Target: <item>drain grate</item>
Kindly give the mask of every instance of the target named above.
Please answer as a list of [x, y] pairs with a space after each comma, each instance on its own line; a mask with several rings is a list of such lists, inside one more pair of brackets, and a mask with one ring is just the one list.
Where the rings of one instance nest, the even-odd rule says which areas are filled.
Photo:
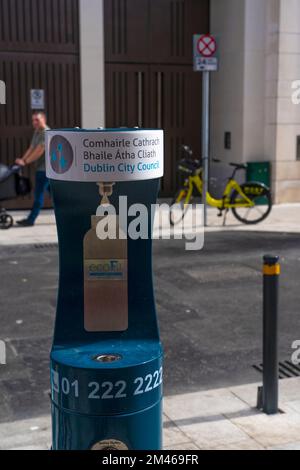
[[[279, 379], [283, 379], [290, 378], [300, 377], [300, 365], [297, 365], [293, 364], [290, 360], [287, 360], [279, 362]], [[253, 365], [252, 367], [257, 371], [262, 374], [263, 372], [263, 364], [259, 364], [257, 365]]]
[[34, 248], [39, 249], [47, 249], [51, 248], [51, 249], [55, 248], [56, 249], [58, 248], [58, 244], [56, 243], [39, 243], [41, 244], [36, 244], [35, 243]]

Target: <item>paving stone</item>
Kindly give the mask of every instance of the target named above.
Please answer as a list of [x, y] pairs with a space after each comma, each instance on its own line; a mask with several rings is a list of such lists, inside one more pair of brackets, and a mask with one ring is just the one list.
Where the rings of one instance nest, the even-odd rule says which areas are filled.
[[233, 414], [249, 410], [249, 407], [241, 400], [233, 394], [230, 390], [221, 389], [217, 390], [165, 397], [164, 406], [165, 413], [174, 421], [181, 424], [190, 424], [190, 422], [194, 422], [201, 421], [201, 417], [205, 417], [205, 421], [214, 421], [214, 416], [217, 417], [222, 414]]
[[300, 413], [300, 400], [294, 400], [292, 401], [288, 401], [283, 404], [281, 408], [283, 409], [283, 411], [289, 412], [293, 412]]
[[169, 420], [166, 418], [164, 419], [163, 432], [163, 442], [164, 446], [171, 446], [183, 443], [188, 441], [189, 440], [187, 436], [182, 432], [174, 422]]
[[232, 423], [236, 425], [260, 444], [265, 447], [281, 446], [290, 443], [296, 442], [300, 435], [300, 415], [294, 412], [294, 413], [280, 414], [269, 416], [262, 413], [257, 415], [232, 419]]
[[163, 449], [165, 450], [184, 451], [188, 450], [195, 451], [199, 451], [199, 447], [198, 447], [194, 444], [191, 442], [188, 442], [180, 444], [174, 445], [173, 445], [169, 447], [168, 446]]
[[213, 445], [203, 450], [264, 450], [264, 447], [259, 444], [254, 440], [250, 438], [244, 440], [233, 443], [229, 443], [225, 442], [224, 443], [220, 445], [215, 447]]
[[271, 447], [266, 450], [274, 450], [274, 451], [278, 450], [283, 450], [287, 451], [289, 450], [291, 451], [300, 450], [300, 441], [299, 441], [295, 443], [291, 443], [284, 445], [276, 447]]

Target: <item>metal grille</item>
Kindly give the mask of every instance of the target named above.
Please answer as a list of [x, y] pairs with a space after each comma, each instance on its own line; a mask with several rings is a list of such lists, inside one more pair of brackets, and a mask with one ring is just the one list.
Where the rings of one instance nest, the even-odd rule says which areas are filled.
[[[279, 362], [279, 379], [283, 379], [299, 377], [300, 375], [300, 365], [297, 365], [293, 364], [290, 360], [287, 360]], [[263, 372], [263, 364], [259, 364], [257, 365], [253, 365], [253, 368], [257, 371], [262, 374]]]

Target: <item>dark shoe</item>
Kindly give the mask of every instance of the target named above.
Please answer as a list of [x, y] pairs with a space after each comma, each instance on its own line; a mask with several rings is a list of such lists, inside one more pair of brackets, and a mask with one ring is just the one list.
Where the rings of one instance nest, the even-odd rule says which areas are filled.
[[22, 219], [24, 220], [17, 221], [17, 223], [19, 226], [26, 227], [30, 227], [34, 225], [34, 223], [27, 219]]

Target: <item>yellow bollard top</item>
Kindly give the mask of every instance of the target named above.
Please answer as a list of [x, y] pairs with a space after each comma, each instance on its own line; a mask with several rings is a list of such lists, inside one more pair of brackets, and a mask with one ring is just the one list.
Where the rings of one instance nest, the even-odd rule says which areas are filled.
[[281, 267], [279, 261], [279, 257], [277, 256], [273, 256], [267, 255], [263, 257], [264, 262], [263, 269], [263, 273], [264, 275], [273, 276], [280, 275], [281, 271]]

